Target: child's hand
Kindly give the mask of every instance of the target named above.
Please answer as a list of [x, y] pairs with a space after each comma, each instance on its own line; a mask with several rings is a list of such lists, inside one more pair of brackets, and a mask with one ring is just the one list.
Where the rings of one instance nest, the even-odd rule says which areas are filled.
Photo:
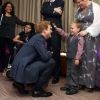
[[79, 60], [75, 60], [75, 65], [79, 65]]
[[52, 24], [55, 29], [59, 28], [54, 24], [56, 23], [52, 23]]

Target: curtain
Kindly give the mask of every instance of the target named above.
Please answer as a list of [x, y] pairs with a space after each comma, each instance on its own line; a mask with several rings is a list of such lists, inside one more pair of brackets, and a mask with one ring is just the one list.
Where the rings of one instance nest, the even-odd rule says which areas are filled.
[[[10, 1], [14, 4], [15, 8], [16, 15], [21, 19], [25, 21], [29, 21], [35, 23], [36, 23], [36, 22], [41, 20], [41, 16], [40, 12], [42, 3], [44, 0], [2, 0], [3, 2], [3, 3], [7, 1]], [[69, 27], [71, 22], [73, 21], [74, 15], [74, 9], [75, 11], [74, 7], [73, 0], [63, 0], [65, 1], [65, 5], [63, 14], [62, 19], [63, 21], [62, 26], [63, 24], [63, 29], [67, 32], [69, 31]], [[66, 49], [66, 41], [64, 40], [62, 40], [62, 47], [61, 51], [65, 51]], [[95, 2], [99, 4], [100, 4], [100, 0], [92, 0]], [[20, 31], [23, 29], [19, 28], [17, 29]]]

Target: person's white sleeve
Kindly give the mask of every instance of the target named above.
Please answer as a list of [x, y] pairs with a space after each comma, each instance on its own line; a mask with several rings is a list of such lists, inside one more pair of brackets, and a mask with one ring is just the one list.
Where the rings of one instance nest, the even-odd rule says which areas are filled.
[[95, 37], [99, 35], [100, 33], [100, 6], [97, 4], [93, 2], [93, 8], [94, 18], [93, 22], [85, 31], [91, 35], [89, 36]]

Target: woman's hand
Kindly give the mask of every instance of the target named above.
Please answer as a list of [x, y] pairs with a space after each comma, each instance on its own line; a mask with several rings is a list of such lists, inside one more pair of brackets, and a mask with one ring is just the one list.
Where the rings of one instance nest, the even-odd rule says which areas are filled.
[[82, 31], [80, 32], [79, 33], [80, 36], [84, 36], [88, 33], [86, 31]]

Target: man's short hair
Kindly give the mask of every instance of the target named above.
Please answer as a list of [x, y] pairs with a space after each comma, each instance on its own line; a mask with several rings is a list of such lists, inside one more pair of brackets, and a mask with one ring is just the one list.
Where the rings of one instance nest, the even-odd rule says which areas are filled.
[[41, 21], [37, 23], [36, 22], [35, 29], [36, 33], [42, 33], [44, 29], [47, 29], [50, 24], [50, 22], [48, 21]]

